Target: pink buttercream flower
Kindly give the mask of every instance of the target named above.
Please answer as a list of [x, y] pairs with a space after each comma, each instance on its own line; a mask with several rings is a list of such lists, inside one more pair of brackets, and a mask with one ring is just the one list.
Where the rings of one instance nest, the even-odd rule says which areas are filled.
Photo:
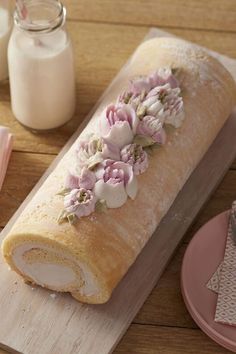
[[65, 211], [69, 214], [73, 214], [77, 216], [77, 218], [81, 218], [81, 217], [90, 215], [95, 210], [96, 198], [94, 194], [91, 190], [86, 190], [85, 188], [81, 188], [79, 189], [74, 189], [68, 194], [64, 197], [64, 205]]
[[94, 173], [88, 169], [84, 168], [82, 170], [79, 178], [79, 182], [80, 188], [91, 189], [93, 189], [94, 186], [96, 181], [96, 177]]
[[141, 173], [145, 172], [148, 167], [148, 158], [147, 153], [143, 150], [142, 146], [135, 144], [130, 144], [126, 146], [121, 150], [121, 160], [126, 163], [130, 164], [133, 168], [134, 174], [137, 175], [141, 174]]
[[81, 172], [78, 176], [76, 173], [70, 172], [68, 174], [66, 178], [65, 184], [65, 188], [72, 189], [74, 189], [83, 188], [92, 190], [96, 181], [96, 177], [94, 173], [88, 169], [86, 168], [82, 168]]
[[78, 148], [76, 152], [77, 156], [78, 165], [80, 168], [84, 167], [91, 168], [95, 167], [97, 164], [108, 158], [115, 160], [120, 160], [120, 151], [118, 147], [105, 139], [93, 136], [87, 141], [83, 141], [79, 142]]
[[166, 134], [164, 129], [163, 129], [161, 121], [157, 118], [156, 117], [147, 115], [140, 121], [137, 129], [137, 133], [142, 136], [148, 137], [152, 138], [153, 142], [153, 143], [157, 143], [162, 145], [165, 144], [166, 140]]
[[136, 110], [140, 103], [142, 102], [146, 95], [151, 89], [151, 85], [150, 85], [148, 77], [144, 76], [142, 76], [137, 78], [130, 81], [128, 89], [122, 93], [121, 94], [118, 98], [118, 103], [122, 103], [129, 104]]
[[66, 189], [74, 189], [79, 188], [79, 176], [73, 173], [69, 172], [68, 173], [66, 177], [64, 185]]
[[146, 76], [140, 76], [130, 81], [128, 92], [133, 93], [131, 94], [135, 96], [139, 95], [144, 92], [149, 92], [151, 88], [151, 84], [149, 78]]
[[174, 88], [179, 87], [179, 83], [175, 76], [174, 76], [171, 68], [160, 68], [149, 76], [149, 81], [151, 88], [155, 88], [157, 86], [162, 86], [168, 83], [171, 87], [172, 88]]
[[120, 161], [105, 160], [98, 170], [97, 175], [98, 181], [95, 183], [94, 192], [97, 198], [101, 200], [105, 200], [108, 208], [117, 208], [123, 205], [127, 201], [128, 196], [132, 199], [136, 198], [137, 190], [137, 180], [134, 174], [133, 169], [131, 165]]
[[107, 107], [102, 114], [100, 122], [100, 129], [102, 137], [108, 142], [113, 144], [120, 148], [127, 144], [131, 143], [135, 134], [138, 123], [138, 118], [134, 109], [131, 105], [121, 103], [116, 105], [112, 104]]

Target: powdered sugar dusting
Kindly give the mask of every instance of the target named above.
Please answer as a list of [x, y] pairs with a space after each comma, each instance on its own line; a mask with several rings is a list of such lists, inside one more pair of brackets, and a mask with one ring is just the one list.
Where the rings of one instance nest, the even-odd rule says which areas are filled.
[[[195, 45], [179, 40], [175, 42], [165, 42], [160, 45], [160, 47], [167, 49], [172, 52], [177, 57], [184, 67], [188, 69], [194, 79], [189, 81], [188, 83], [184, 82], [183, 83], [188, 90], [191, 96], [194, 97], [196, 96], [196, 91], [198, 87], [209, 83], [214, 91], [222, 90], [222, 82], [220, 82], [218, 77], [213, 78], [210, 68], [209, 58], [207, 53], [201, 48]], [[217, 75], [217, 73], [214, 74]]]

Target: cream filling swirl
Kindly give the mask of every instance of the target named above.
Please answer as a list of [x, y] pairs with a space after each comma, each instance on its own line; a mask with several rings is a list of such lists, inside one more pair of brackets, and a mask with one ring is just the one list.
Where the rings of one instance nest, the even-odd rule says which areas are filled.
[[12, 253], [12, 259], [14, 264], [22, 274], [28, 277], [41, 286], [58, 291], [66, 291], [77, 292], [84, 296], [93, 296], [98, 294], [100, 290], [95, 277], [87, 265], [80, 261], [74, 258], [66, 256], [63, 252], [54, 248], [38, 243], [30, 242], [32, 243], [24, 243], [16, 246]]

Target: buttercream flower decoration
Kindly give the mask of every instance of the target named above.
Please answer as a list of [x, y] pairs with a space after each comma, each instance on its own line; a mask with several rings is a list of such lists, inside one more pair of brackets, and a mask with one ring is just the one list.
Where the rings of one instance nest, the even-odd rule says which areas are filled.
[[134, 174], [137, 175], [141, 174], [141, 173], [145, 172], [148, 167], [148, 157], [146, 151], [143, 150], [142, 146], [135, 144], [130, 144], [126, 146], [121, 150], [121, 160], [126, 163], [130, 164], [133, 168]]
[[121, 94], [118, 98], [118, 103], [122, 103], [129, 104], [136, 110], [137, 108], [144, 99], [147, 94], [151, 89], [151, 85], [148, 78], [144, 76], [139, 76], [141, 77], [135, 78], [136, 79], [130, 81], [128, 89], [122, 93]]
[[169, 84], [171, 88], [175, 88], [179, 87], [179, 83], [173, 72], [171, 68], [161, 68], [159, 69], [150, 75], [149, 74], [148, 80], [151, 87], [152, 88], [156, 87], [157, 86], [162, 86], [168, 83]]
[[119, 96], [118, 101], [123, 103], [130, 104], [136, 109], [143, 101], [150, 90], [158, 86], [162, 86], [168, 83], [172, 88], [179, 87], [179, 83], [177, 79], [173, 73], [173, 69], [169, 68], [161, 68], [147, 76], [141, 76], [134, 79], [130, 81], [128, 89]]
[[119, 161], [105, 160], [98, 170], [97, 175], [98, 181], [95, 183], [94, 192], [97, 199], [104, 200], [108, 208], [117, 208], [122, 206], [126, 202], [128, 197], [135, 199], [137, 192], [137, 179], [130, 164]]
[[117, 104], [128, 104], [136, 111], [138, 107], [142, 102], [143, 100], [146, 96], [147, 92], [143, 91], [141, 94], [135, 95], [131, 93], [133, 92], [128, 91], [124, 91], [118, 98]]
[[128, 104], [123, 104], [121, 103], [116, 105], [112, 104], [107, 107], [102, 114], [100, 120], [100, 129], [101, 135], [106, 141], [115, 145], [120, 148], [132, 142], [133, 139], [136, 132], [137, 126], [139, 121], [135, 111], [133, 107]]
[[[142, 104], [146, 109], [143, 116], [147, 115], [145, 114], [152, 115], [159, 118], [162, 123], [173, 125], [176, 128], [180, 127], [184, 118], [183, 100], [180, 94], [180, 88], [176, 88], [172, 89], [169, 83], [164, 85], [156, 87], [150, 91], [146, 97], [146, 100]], [[160, 109], [158, 111], [158, 101]]]
[[146, 93], [150, 91], [152, 87], [151, 88], [151, 83], [149, 78], [145, 76], [140, 76], [138, 77], [137, 77], [133, 80], [130, 81], [129, 86], [128, 92], [132, 93], [132, 95], [136, 96], [142, 94], [143, 92], [147, 92]]
[[134, 140], [134, 141], [143, 146], [143, 147], [152, 145], [156, 143], [160, 145], [164, 145], [166, 141], [166, 133], [164, 129], [161, 121], [157, 118], [156, 117], [147, 115], [147, 116], [142, 117], [144, 118], [139, 122], [137, 129], [137, 134]]
[[86, 167], [92, 170], [94, 167], [105, 159], [109, 158], [115, 160], [120, 160], [120, 151], [118, 147], [112, 143], [103, 138], [99, 137], [92, 136], [88, 141], [80, 141], [77, 151], [77, 161], [80, 168]]
[[185, 117], [184, 108], [183, 98], [180, 96], [181, 90], [180, 92], [180, 88], [171, 89], [167, 88], [168, 93], [163, 99], [164, 108], [165, 116], [165, 124], [169, 124], [175, 127], [175, 128], [179, 128], [182, 124], [183, 121]]
[[116, 104], [109, 105], [100, 116], [98, 136], [93, 135], [79, 143], [76, 153], [76, 163], [74, 169], [68, 173], [65, 182], [65, 188], [58, 195], [64, 196], [64, 208], [58, 219], [58, 223], [67, 220], [72, 223], [84, 216], [88, 215], [94, 211], [103, 211], [107, 208], [117, 208], [125, 204], [128, 198], [135, 199], [138, 189], [136, 176], [146, 171], [148, 167], [148, 156], [145, 148], [155, 144], [164, 145], [166, 141], [165, 125], [170, 124], [176, 128], [180, 127], [184, 118], [184, 108], [178, 81], [171, 68], [161, 68], [149, 76], [140, 76], [130, 81], [129, 88], [120, 95]]
[[161, 121], [164, 122], [164, 106], [162, 103], [158, 94], [154, 95], [154, 94], [149, 96], [147, 95], [145, 100], [142, 103], [141, 102], [137, 108], [137, 116], [139, 117], [140, 121], [144, 116], [149, 115], [153, 116], [157, 118]]
[[86, 188], [80, 188], [78, 189], [72, 189], [69, 193], [64, 196], [64, 208], [62, 212], [59, 216], [58, 218], [58, 222], [61, 223], [64, 221], [68, 221], [72, 224], [82, 217], [87, 216], [94, 212], [97, 199], [93, 192], [93, 191], [85, 189]]
[[93, 172], [87, 168], [83, 167], [80, 174], [78, 175], [75, 170], [75, 172], [69, 172], [66, 178], [65, 183], [65, 188], [67, 189], [71, 189], [84, 188], [90, 190], [92, 190], [94, 186], [96, 181], [96, 177], [94, 173], [95, 172]]

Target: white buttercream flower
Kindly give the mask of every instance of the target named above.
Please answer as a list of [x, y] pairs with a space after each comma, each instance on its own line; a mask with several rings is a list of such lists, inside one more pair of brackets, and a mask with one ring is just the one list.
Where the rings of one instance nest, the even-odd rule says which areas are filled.
[[115, 160], [120, 160], [120, 152], [118, 147], [105, 139], [93, 136], [87, 141], [83, 141], [79, 142], [79, 145], [77, 151], [77, 161], [80, 168], [84, 167], [91, 168], [95, 167], [97, 164], [108, 158]]
[[65, 188], [72, 189], [74, 189], [83, 188], [92, 190], [96, 181], [96, 177], [94, 173], [87, 168], [83, 167], [80, 174], [78, 175], [75, 170], [75, 172], [69, 172], [66, 178], [65, 184]]
[[98, 181], [95, 183], [94, 192], [97, 198], [101, 200], [105, 200], [106, 204], [108, 208], [117, 208], [122, 206], [127, 201], [128, 195], [131, 199], [135, 199], [137, 192], [137, 180], [134, 174], [132, 166], [126, 163], [119, 161], [105, 160], [104, 162], [97, 172]]
[[158, 95], [147, 97], [138, 108], [137, 110], [137, 114], [140, 119], [142, 119], [144, 116], [149, 115], [159, 119], [162, 123], [164, 120], [164, 107], [162, 103], [159, 99]]
[[100, 125], [101, 135], [106, 141], [115, 145], [121, 148], [126, 145], [132, 142], [133, 138], [135, 134], [138, 123], [138, 118], [134, 109], [131, 105], [121, 103], [116, 105], [110, 105], [106, 108], [102, 114], [100, 121]]
[[[179, 93], [181, 92], [180, 88], [171, 88], [170, 84], [164, 84], [166, 85], [156, 87], [150, 91], [146, 97], [146, 99], [143, 103], [144, 106], [148, 106], [148, 109], [146, 111], [148, 115], [153, 115], [161, 120], [161, 122], [172, 125], [176, 128], [180, 127], [184, 118], [184, 113], [183, 100]], [[152, 114], [156, 112], [151, 112], [154, 102], [158, 102], [158, 100], [161, 104], [163, 108], [155, 114]], [[155, 104], [158, 106], [158, 103]]]
[[163, 102], [165, 109], [164, 108], [165, 114], [165, 123], [174, 126], [175, 128], [179, 128], [182, 124], [185, 117], [184, 109], [184, 105], [182, 97], [178, 94], [180, 94], [180, 88], [176, 88], [171, 90], [169, 94], [163, 99]]

